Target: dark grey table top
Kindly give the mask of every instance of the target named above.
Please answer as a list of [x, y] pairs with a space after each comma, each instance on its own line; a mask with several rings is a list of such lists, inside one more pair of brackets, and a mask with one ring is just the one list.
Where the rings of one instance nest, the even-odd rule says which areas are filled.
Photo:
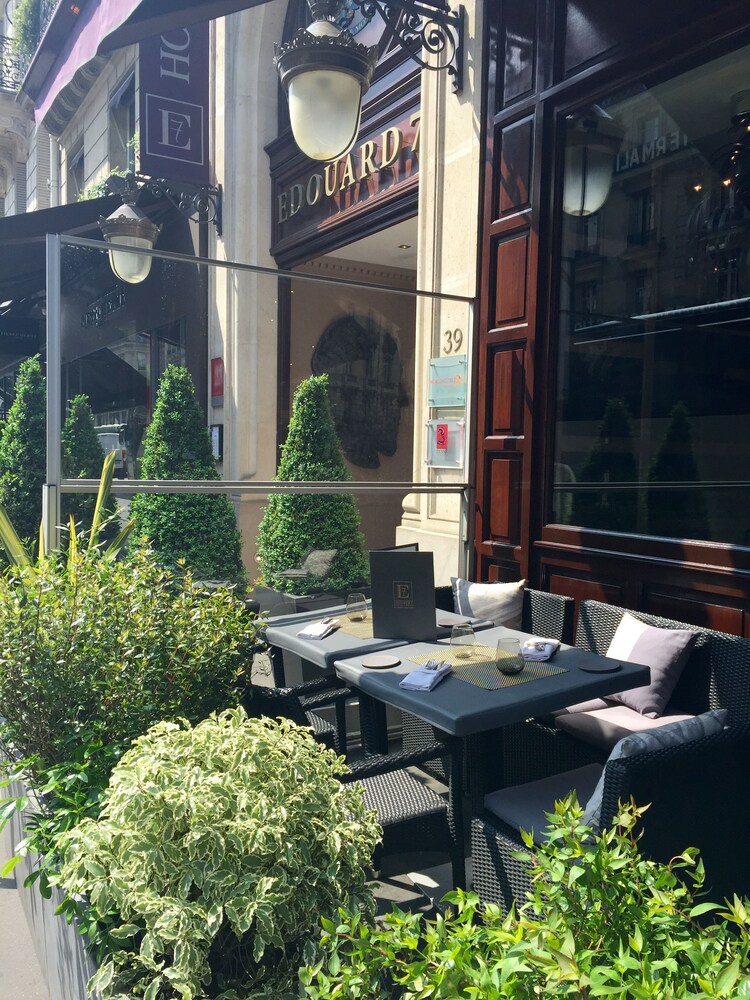
[[[594, 698], [602, 697], [649, 683], [650, 672], [647, 666], [620, 661], [611, 661], [592, 652], [563, 645], [550, 662], [564, 668], [566, 672], [516, 685], [493, 690], [482, 688], [451, 675], [431, 691], [416, 691], [399, 688], [400, 679], [418, 666], [408, 658], [428, 654], [437, 658], [445, 647], [438, 642], [404, 644], [393, 653], [402, 659], [399, 667], [372, 669], [361, 666], [361, 655], [337, 658], [334, 665], [336, 672], [345, 681], [378, 700], [407, 711], [453, 735], [466, 736], [517, 722], [534, 715], [540, 715]], [[481, 643], [491, 645], [504, 635], [516, 635], [523, 641], [531, 636], [505, 628], [497, 627], [481, 632]], [[620, 664], [613, 672], [587, 672], [581, 667], [601, 665], [605, 662]]]
[[[277, 624], [270, 620], [265, 633], [267, 641], [272, 645], [293, 653], [322, 668], [329, 667], [337, 660], [407, 645], [410, 640], [381, 638], [361, 638], [351, 635], [340, 629], [323, 639], [306, 639], [297, 635], [306, 622], [314, 621], [326, 616], [345, 619], [345, 606], [339, 606], [305, 614], [285, 623]], [[465, 617], [449, 612], [436, 609], [436, 621], [466, 621]], [[475, 629], [488, 628], [489, 622], [472, 619]], [[438, 635], [447, 635], [451, 629], [436, 627]]]

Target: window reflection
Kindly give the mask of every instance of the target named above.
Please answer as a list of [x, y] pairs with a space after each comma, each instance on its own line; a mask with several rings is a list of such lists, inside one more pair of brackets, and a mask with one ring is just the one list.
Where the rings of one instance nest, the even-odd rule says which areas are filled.
[[750, 210], [725, 172], [732, 116], [737, 114], [749, 50], [742, 50], [657, 86], [632, 88], [599, 103], [624, 131], [621, 147], [614, 157], [612, 186], [602, 209], [585, 219], [563, 214], [559, 327], [560, 337], [552, 520], [604, 530], [750, 544], [750, 526], [747, 518], [750, 451]]

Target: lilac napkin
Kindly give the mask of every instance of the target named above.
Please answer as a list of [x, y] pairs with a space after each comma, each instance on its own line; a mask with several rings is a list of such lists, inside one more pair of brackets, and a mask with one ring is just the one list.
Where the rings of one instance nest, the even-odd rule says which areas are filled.
[[439, 683], [452, 672], [452, 668], [450, 664], [446, 663], [437, 669], [429, 669], [425, 666], [419, 667], [409, 673], [400, 681], [399, 686], [408, 690], [430, 691]]

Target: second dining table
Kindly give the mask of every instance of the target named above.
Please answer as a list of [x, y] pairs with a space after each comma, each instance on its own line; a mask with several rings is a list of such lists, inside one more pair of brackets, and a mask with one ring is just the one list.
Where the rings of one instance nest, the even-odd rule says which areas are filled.
[[[533, 716], [544, 715], [571, 705], [648, 684], [651, 674], [647, 666], [608, 658], [583, 649], [563, 644], [551, 659], [543, 662], [526, 662], [521, 672], [510, 676], [500, 673], [495, 662], [495, 646], [500, 637], [517, 637], [521, 643], [533, 636], [504, 627], [493, 627], [478, 633], [474, 654], [464, 660], [458, 660], [450, 647], [438, 641], [406, 644], [391, 650], [400, 663], [384, 669], [374, 669], [363, 665], [361, 656], [340, 657], [334, 661], [338, 677], [359, 690], [361, 712], [378, 712], [377, 703], [383, 703], [413, 714], [445, 733], [465, 739], [473, 808], [481, 807], [484, 793], [484, 780], [482, 735]], [[449, 660], [454, 671], [430, 691], [405, 689], [399, 685], [403, 677], [431, 659]]]

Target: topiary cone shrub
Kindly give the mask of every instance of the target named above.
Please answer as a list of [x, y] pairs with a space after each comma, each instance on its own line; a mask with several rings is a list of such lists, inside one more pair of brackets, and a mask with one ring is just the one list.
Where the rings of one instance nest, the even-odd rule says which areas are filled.
[[[172, 568], [182, 559], [198, 580], [226, 580], [243, 587], [246, 579], [241, 556], [241, 540], [232, 503], [224, 494], [137, 494], [131, 503], [131, 514], [136, 524], [136, 533], [147, 538], [163, 565]], [[153, 417], [144, 437], [144, 451], [140, 469], [141, 478], [159, 480], [218, 480], [209, 434], [190, 373], [183, 367], [169, 364], [160, 380]]]
[[[345, 494], [274, 494], [269, 498], [259, 529], [257, 546], [263, 584], [284, 592], [302, 594], [328, 590], [343, 591], [368, 582], [369, 572], [358, 508], [353, 496]], [[311, 376], [302, 382], [295, 393], [288, 433], [275, 479], [300, 482], [351, 481], [335, 428], [328, 397], [328, 375]], [[282, 572], [299, 566], [311, 550], [336, 550], [326, 572], [319, 576], [285, 577]]]
[[[96, 430], [88, 396], [82, 393], [70, 400], [66, 419], [62, 431], [62, 463], [63, 473], [66, 478], [98, 479], [103, 461], [103, 453]], [[92, 518], [97, 499], [96, 493], [86, 494], [63, 494], [61, 498], [62, 524], [68, 525], [71, 514], [80, 529], [87, 531], [91, 526]], [[114, 517], [118, 511], [117, 503], [109, 493], [101, 512], [103, 518], [109, 520], [104, 530], [104, 538], [114, 537], [119, 530], [119, 518]]]
[[[42, 489], [46, 476], [46, 386], [39, 356], [34, 356], [21, 363], [15, 387], [15, 398], [10, 408], [0, 441], [0, 502], [8, 514], [19, 536], [25, 540], [37, 538], [42, 511]], [[101, 468], [101, 448], [98, 467]]]

